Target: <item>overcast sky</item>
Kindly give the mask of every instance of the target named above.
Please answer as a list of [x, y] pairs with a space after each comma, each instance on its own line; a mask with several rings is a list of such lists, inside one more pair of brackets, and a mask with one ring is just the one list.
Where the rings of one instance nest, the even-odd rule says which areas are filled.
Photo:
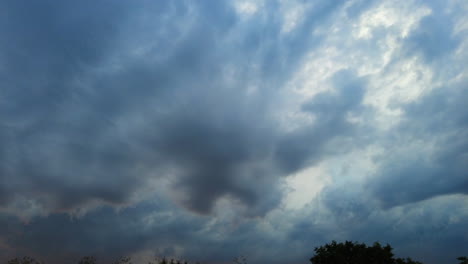
[[236, 256], [245, 255], [250, 263], [307, 263], [315, 247], [334, 240], [390, 243], [398, 257], [411, 257], [429, 264], [456, 263], [456, 257], [468, 254], [468, 2], [464, 0], [411, 0], [217, 1], [0, 0], [0, 261], [14, 256], [31, 255], [55, 264], [92, 254], [103, 260], [126, 254], [140, 260], [153, 256], [174, 256], [202, 262], [230, 262]]

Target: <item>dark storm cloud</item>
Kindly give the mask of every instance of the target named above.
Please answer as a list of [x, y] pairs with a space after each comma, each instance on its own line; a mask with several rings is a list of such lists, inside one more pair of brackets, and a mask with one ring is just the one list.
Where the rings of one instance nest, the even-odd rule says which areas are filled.
[[[172, 113], [170, 120], [160, 122], [158, 126], [163, 128], [157, 141], [153, 143], [167, 161], [179, 164], [184, 170], [176, 186], [189, 194], [186, 203], [188, 207], [204, 213], [208, 212], [219, 197], [227, 194], [232, 195], [261, 214], [276, 205], [281, 198], [276, 181], [278, 176], [290, 174], [321, 159], [330, 140], [343, 135], [350, 136], [354, 127], [344, 119], [346, 114], [359, 104], [363, 94], [362, 83], [347, 72], [340, 72], [334, 76], [336, 86], [338, 90], [336, 94], [320, 94], [304, 107], [304, 111], [317, 115], [318, 119], [314, 125], [289, 133], [281, 134], [276, 131], [266, 114], [247, 104], [240, 104], [241, 100], [236, 100], [235, 93], [228, 97], [232, 102], [223, 102], [224, 108], [218, 108], [214, 114], [209, 102], [205, 102], [206, 98], [214, 95], [195, 96], [198, 103], [189, 102], [191, 106], [198, 105], [189, 112]], [[342, 106], [336, 109], [331, 109], [332, 105], [328, 105], [329, 109], [320, 110], [322, 102], [327, 100]], [[259, 210], [254, 208], [260, 204]]]
[[27, 255], [33, 255], [50, 263], [74, 263], [82, 256], [90, 254], [97, 256], [102, 261], [109, 261], [123, 255], [129, 255], [150, 245], [152, 250], [158, 250], [160, 255], [174, 255], [174, 245], [182, 246], [194, 241], [198, 232], [203, 228], [201, 218], [194, 217], [168, 207], [169, 203], [158, 200], [157, 204], [153, 202], [145, 202], [121, 212], [117, 212], [109, 207], [94, 211], [82, 218], [74, 219], [66, 214], [54, 214], [44, 218], [38, 218], [32, 223], [25, 225], [10, 217], [2, 217], [0, 221], [5, 226], [9, 226], [8, 230], [2, 229], [0, 234], [9, 245], [15, 249], [9, 257], [20, 254]]
[[[46, 210], [73, 208], [94, 199], [117, 203], [125, 202], [129, 194], [139, 185], [144, 173], [135, 168], [137, 162], [156, 162], [141, 157], [141, 153], [134, 153], [134, 138], [130, 139], [117, 133], [116, 118], [143, 101], [142, 96], [155, 96], [159, 90], [177, 89], [181, 87], [170, 87], [164, 75], [171, 75], [172, 80], [182, 77], [174, 72], [198, 67], [203, 61], [202, 57], [208, 52], [204, 38], [192, 36], [183, 47], [179, 48], [168, 63], [169, 73], [162, 66], [130, 61], [123, 71], [112, 75], [100, 74], [92, 71], [100, 67], [113, 48], [119, 47], [113, 42], [121, 40], [124, 20], [138, 8], [110, 2], [88, 3], [64, 2], [58, 3], [42, 2], [35, 7], [19, 2], [12, 1], [4, 3], [9, 12], [3, 24], [3, 33], [11, 39], [2, 49], [3, 55], [7, 58], [1, 75], [8, 76], [4, 84], [2, 112], [4, 130], [2, 140], [2, 202], [4, 206], [16, 196], [24, 196], [44, 206]], [[152, 5], [151, 12], [159, 11]], [[158, 12], [151, 14], [157, 17]]]
[[[374, 1], [316, 1], [305, 7], [292, 32], [283, 32], [282, 3], [267, 1], [253, 15], [236, 13], [231, 2], [215, 1], [192, 2], [178, 1], [160, 3], [151, 1], [119, 2], [97, 1], [3, 1], [0, 5], [0, 32], [5, 40], [0, 43], [0, 227], [0, 261], [16, 254], [41, 256], [53, 263], [75, 262], [77, 257], [93, 253], [103, 259], [150, 249], [158, 255], [181, 255], [193, 260], [226, 262], [236, 255], [247, 254], [250, 263], [279, 263], [307, 261], [315, 247], [334, 239], [390, 242], [400, 256], [426, 260], [452, 261], [467, 242], [465, 209], [467, 189], [467, 116], [464, 105], [468, 97], [463, 72], [465, 67], [452, 62], [455, 51], [462, 45], [463, 36], [451, 32], [459, 18], [447, 19], [442, 6], [431, 6], [434, 13], [422, 19], [403, 39], [387, 33], [399, 27], [371, 26], [372, 45], [353, 38], [362, 12], [373, 6]], [[392, 39], [403, 45], [390, 59], [393, 66], [410, 57], [416, 57], [434, 72], [434, 83], [447, 83], [446, 87], [437, 87], [411, 103], [395, 103], [392, 107], [401, 109], [403, 122], [387, 130], [373, 127], [379, 111], [362, 103], [372, 101], [372, 80], [393, 74], [391, 67], [362, 76], [376, 65], [367, 61], [380, 56], [386, 47], [385, 40]], [[286, 128], [278, 119], [290, 94], [283, 92], [305, 61], [309, 51], [326, 57], [343, 48], [343, 60], [333, 65], [345, 68], [323, 81], [333, 89], [317, 94], [298, 107], [301, 114], [313, 121]], [[282, 207], [285, 177], [317, 164], [332, 166], [331, 179], [314, 200], [302, 209], [290, 210]], [[380, 156], [373, 156], [374, 170], [358, 176], [340, 169], [342, 156], [372, 145], [383, 149]], [[437, 248], [447, 253], [438, 256]], [[357, 63], [366, 61], [362, 70]], [[337, 14], [346, 21], [336, 21]], [[339, 29], [340, 24], [353, 25]]]
[[[278, 6], [270, 3], [263, 11], [268, 20], [255, 19], [255, 27], [249, 27], [240, 21], [232, 6], [220, 1], [193, 5], [186, 3], [159, 4], [142, 2], [129, 6], [121, 2], [105, 1], [99, 3], [68, 1], [57, 3], [47, 1], [30, 5], [20, 1], [2, 2], [9, 15], [2, 17], [1, 30], [8, 42], [2, 44], [1, 55], [5, 59], [2, 66], [1, 119], [1, 203], [4, 208], [26, 214], [19, 206], [32, 207], [44, 213], [56, 210], [79, 210], [97, 202], [126, 204], [135, 196], [145, 196], [138, 191], [152, 178], [170, 177], [176, 199], [186, 207], [201, 213], [209, 213], [219, 198], [230, 197], [246, 205], [251, 215], [264, 214], [281, 200], [278, 178], [299, 169], [305, 160], [320, 160], [320, 148], [314, 149], [313, 145], [320, 141], [320, 147], [339, 133], [313, 131], [342, 129], [325, 124], [301, 132], [300, 139], [309, 141], [301, 146], [315, 150], [285, 149], [288, 141], [297, 141], [294, 134], [283, 135], [272, 118], [277, 91], [293, 73], [307, 49], [319, 42], [321, 37], [309, 35], [319, 21], [324, 22], [340, 4], [322, 2], [311, 11], [314, 15], [308, 17], [288, 36], [281, 37], [281, 18], [276, 15]], [[300, 161], [295, 165], [280, 165], [280, 171], [272, 163], [286, 164], [292, 162], [286, 151]], [[253, 85], [258, 88], [252, 93], [247, 89]]]
[[406, 121], [402, 122], [393, 132], [392, 142], [399, 142], [399, 146], [403, 148], [416, 142], [420, 142], [416, 149], [409, 149], [403, 152], [389, 146], [389, 151], [386, 156], [382, 158], [383, 163], [376, 177], [370, 184], [374, 190], [377, 197], [381, 199], [385, 206], [391, 206], [418, 201], [439, 195], [460, 193], [468, 195], [468, 181], [467, 177], [468, 165], [468, 114], [464, 105], [468, 97], [468, 91], [464, 84], [453, 87], [440, 87], [417, 101], [405, 107]]
[[[5, 252], [4, 258], [12, 257], [16, 255], [32, 255], [49, 263], [72, 263], [84, 255], [92, 254], [98, 258], [100, 262], [108, 262], [122, 255], [128, 255], [138, 252], [148, 250], [150, 255], [159, 256], [173, 256], [186, 258], [192, 261], [201, 261], [205, 263], [213, 263], [230, 261], [234, 257], [244, 254], [248, 256], [248, 261], [256, 263], [266, 259], [273, 263], [281, 263], [292, 258], [297, 258], [296, 253], [291, 247], [286, 250], [276, 250], [284, 246], [283, 235], [265, 233], [259, 230], [262, 221], [250, 219], [234, 223], [229, 220], [207, 218], [203, 216], [198, 216], [177, 208], [163, 199], [153, 197], [154, 201], [147, 201], [119, 212], [114, 211], [108, 207], [95, 210], [80, 218], [74, 219], [65, 214], [54, 214], [44, 218], [37, 218], [32, 222], [26, 225], [20, 223], [13, 217], [1, 216], [0, 223], [10, 228], [0, 230], [0, 235], [15, 251]], [[271, 248], [277, 248], [274, 253]], [[314, 231], [310, 235], [319, 233]]]
[[[104, 1], [97, 3], [90, 1], [77, 2], [73, 1], [44, 1], [32, 3], [24, 1], [2, 1], [2, 9], [5, 14], [1, 17], [0, 29], [6, 41], [2, 42], [0, 50], [2, 59], [0, 74], [2, 78], [0, 113], [2, 131], [0, 176], [3, 190], [1, 202], [3, 206], [16, 195], [25, 195], [37, 199], [51, 199], [60, 208], [86, 200], [91, 196], [120, 201], [124, 198], [100, 179], [96, 179], [95, 184], [90, 184], [90, 175], [84, 169], [91, 167], [96, 155], [112, 163], [121, 162], [123, 155], [110, 149], [104, 150], [96, 144], [86, 144], [88, 140], [100, 132], [102, 120], [100, 113], [92, 117], [92, 109], [87, 109], [85, 113], [79, 113], [76, 100], [80, 93], [74, 83], [87, 71], [105, 57], [118, 33], [118, 27], [125, 20], [128, 9], [122, 5], [111, 1]], [[119, 142], [115, 142], [114, 147], [120, 149]]]
[[[293, 172], [304, 166], [316, 163], [320, 158], [320, 153], [331, 154], [339, 150], [330, 148], [327, 144], [335, 138], [352, 134], [355, 128], [345, 120], [347, 112], [358, 111], [366, 83], [349, 71], [342, 71], [332, 76], [335, 91], [320, 93], [302, 107], [307, 113], [317, 116], [317, 122], [299, 132], [266, 137], [266, 129], [262, 128], [260, 120], [256, 121], [260, 129], [245, 121], [225, 118], [240, 118], [238, 114], [224, 114], [223, 118], [216, 118], [219, 112], [213, 113], [201, 106], [191, 111], [171, 112], [171, 120], [160, 119], [157, 128], [146, 131], [141, 138], [149, 148], [158, 150], [154, 159], [159, 162], [179, 164], [183, 171], [176, 184], [175, 192], [181, 190], [192, 199], [183, 202], [185, 206], [203, 213], [212, 206], [216, 198], [226, 193], [230, 194], [251, 207], [249, 214], [261, 214], [277, 205], [280, 191], [273, 182], [281, 175]], [[273, 252], [267, 249], [273, 246], [282, 247], [283, 239], [275, 241], [269, 235], [257, 230], [258, 223], [251, 220], [234, 225], [228, 221], [220, 219], [216, 225], [210, 224], [207, 219], [181, 211], [165, 201], [154, 198], [154, 203], [140, 203], [134, 208], [128, 208], [119, 213], [107, 208], [97, 209], [78, 219], [72, 219], [64, 214], [53, 214], [46, 218], [37, 218], [26, 226], [11, 218], [3, 221], [12, 228], [3, 234], [10, 246], [20, 249], [16, 252], [38, 256], [48, 260], [59, 262], [64, 259], [73, 260], [84, 254], [94, 254], [102, 258], [112, 258], [117, 254], [130, 254], [143, 249], [157, 250], [156, 255], [176, 255], [176, 247], [184, 248], [184, 256], [191, 259], [209, 261], [224, 261], [238, 255], [248, 253], [250, 261], [270, 260], [275, 263], [308, 256], [306, 251], [298, 252], [294, 250]], [[264, 159], [269, 167], [279, 166], [278, 170], [262, 167], [245, 169], [243, 163]], [[297, 137], [312, 148], [298, 148], [299, 144], [285, 144]], [[270, 151], [272, 137], [279, 141], [275, 152]], [[238, 134], [250, 132], [248, 139], [239, 139]], [[52, 253], [57, 246], [61, 248], [62, 256]], [[39, 243], [46, 238], [59, 243]], [[317, 231], [309, 234], [315, 237], [325, 235]], [[264, 157], [272, 154], [276, 164]], [[196, 96], [196, 100], [203, 100], [204, 96]], [[15, 236], [15, 232], [23, 232], [22, 236]], [[204, 138], [210, 138], [210, 142], [204, 142]], [[295, 230], [289, 237], [295, 237]], [[255, 146], [255, 150], [246, 146]], [[219, 236], [226, 238], [220, 241]], [[333, 109], [333, 104], [339, 107]], [[301, 162], [297, 164], [294, 158]], [[200, 116], [205, 118], [197, 120]], [[246, 142], [238, 140], [251, 140]]]

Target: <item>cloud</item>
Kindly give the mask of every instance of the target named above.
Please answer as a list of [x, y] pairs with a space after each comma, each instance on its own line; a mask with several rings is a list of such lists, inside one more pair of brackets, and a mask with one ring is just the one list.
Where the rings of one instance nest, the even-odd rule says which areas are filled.
[[347, 120], [347, 114], [359, 107], [363, 96], [364, 86], [364, 82], [347, 71], [341, 71], [334, 74], [331, 79], [337, 91], [333, 92], [323, 92], [318, 94], [302, 106], [302, 110], [315, 116], [315, 121], [313, 125], [309, 126], [304, 126], [283, 138], [278, 147], [276, 153], [277, 158], [276, 163], [288, 174], [295, 172], [299, 169], [304, 168], [305, 164], [320, 160], [326, 152], [338, 152], [342, 149], [327, 150], [327, 144], [334, 138], [341, 136], [352, 136], [354, 125]]
[[[420, 78], [425, 84], [421, 94], [413, 100], [402, 103], [394, 103], [391, 107], [401, 112], [401, 121], [380, 139], [387, 150], [380, 156], [376, 157], [379, 169], [367, 184], [385, 207], [390, 207], [408, 203], [416, 202], [442, 195], [455, 194], [467, 194], [467, 184], [464, 173], [467, 169], [467, 118], [462, 106], [467, 95], [466, 82], [466, 72], [463, 68], [463, 59], [467, 56], [458, 52], [456, 48], [467, 40], [454, 31], [454, 23], [460, 18], [456, 9], [447, 9], [445, 13], [433, 7], [431, 14], [422, 19], [420, 24], [407, 39], [401, 50], [407, 51], [409, 47], [414, 47], [414, 53], [407, 56], [414, 56], [419, 60], [425, 61], [428, 70], [420, 72]], [[442, 39], [438, 44], [428, 39], [433, 37]], [[450, 66], [445, 66], [447, 61], [451, 61]], [[412, 45], [420, 45], [419, 49]], [[438, 21], [442, 18], [446, 22]]]
[[[45, 1], [34, 8], [18, 2], [6, 2], [4, 7], [12, 11], [3, 26], [4, 33], [11, 41], [2, 47], [2, 54], [7, 57], [2, 75], [8, 76], [2, 96], [2, 128], [3, 161], [1, 166], [3, 195], [1, 202], [4, 209], [27, 217], [39, 210], [44, 214], [55, 211], [85, 211], [101, 204], [125, 205], [146, 196], [140, 192], [155, 180], [169, 178], [174, 198], [187, 208], [205, 214], [210, 212], [218, 199], [229, 197], [246, 205], [251, 215], [263, 214], [280, 202], [281, 195], [279, 178], [285, 173], [300, 169], [296, 166], [275, 170], [273, 162], [284, 164], [293, 160], [283, 154], [288, 151], [300, 161], [308, 159], [309, 151], [286, 150], [288, 141], [294, 140], [295, 135], [284, 135], [278, 129], [273, 116], [278, 91], [301, 61], [301, 55], [318, 39], [306, 37], [317, 22], [328, 18], [339, 5], [321, 4], [313, 9], [318, 15], [307, 19], [285, 38], [280, 35], [280, 20], [275, 15], [275, 5], [264, 10], [269, 22], [256, 19], [258, 24], [250, 30], [240, 21], [232, 7], [223, 3], [194, 5], [177, 2], [161, 6], [144, 2], [128, 8], [123, 4], [104, 2], [98, 4], [65, 2], [57, 5]], [[14, 209], [19, 205], [33, 205], [37, 210]], [[265, 34], [260, 41], [257, 36], [262, 30]], [[315, 150], [316, 160], [321, 154]], [[165, 18], [162, 13], [174, 16]]]
[[458, 85], [454, 87], [442, 87], [421, 98], [417, 101], [405, 106], [406, 118], [399, 126], [392, 131], [396, 138], [391, 138], [391, 144], [399, 143], [395, 146], [389, 148], [384, 157], [380, 157], [381, 167], [370, 186], [385, 205], [391, 206], [418, 201], [439, 195], [460, 193], [467, 194], [468, 192], [466, 177], [467, 165], [467, 114], [460, 110], [467, 97], [467, 90]]
[[[56, 2], [27, 3], [20, 1], [5, 1], [0, 4], [0, 32], [6, 41], [0, 43], [0, 226], [0, 248], [7, 248], [0, 260], [15, 254], [39, 255], [53, 262], [74, 261], [81, 254], [96, 254], [105, 259], [120, 255], [175, 255], [203, 261], [225, 261], [243, 253], [251, 263], [307, 261], [315, 247], [334, 239], [389, 242], [400, 256], [418, 258], [429, 263], [451, 261], [468, 239], [462, 232], [466, 220], [467, 168], [466, 59], [466, 6], [460, 2], [374, 1], [351, 1], [279, 2], [267, 1], [231, 2], [215, 1], [194, 3], [182, 1], [163, 3], [144, 1], [130, 5], [112, 1]], [[317, 191], [312, 195], [295, 193], [302, 203], [294, 207], [287, 193], [294, 185]], [[301, 180], [290, 181], [298, 173]], [[314, 184], [316, 178], [327, 180]]]
[[[431, 14], [425, 17], [420, 21], [418, 26], [406, 40], [405, 46], [404, 50], [410, 54], [420, 54], [428, 62], [432, 62], [432, 61], [449, 54], [455, 50], [459, 44], [461, 37], [457, 35], [453, 34], [454, 24], [453, 16], [448, 16], [441, 11], [445, 8], [437, 1], [428, 3], [432, 10]], [[452, 10], [449, 12], [457, 12]]]

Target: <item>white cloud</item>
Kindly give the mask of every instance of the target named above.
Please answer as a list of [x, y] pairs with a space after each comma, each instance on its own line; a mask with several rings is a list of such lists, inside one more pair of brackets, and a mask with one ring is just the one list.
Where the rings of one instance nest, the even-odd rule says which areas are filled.
[[310, 8], [312, 2], [308, 2], [304, 1], [303, 2], [295, 1], [280, 1], [281, 5], [283, 20], [283, 25], [281, 31], [286, 34], [294, 30], [303, 20], [307, 10]]
[[317, 195], [322, 190], [324, 186], [330, 183], [330, 177], [326, 173], [323, 167], [320, 165], [304, 169], [292, 175], [289, 175], [286, 180], [287, 189], [287, 193], [283, 201], [284, 205], [286, 209], [301, 209], [305, 205], [314, 199]]
[[250, 0], [238, 0], [233, 3], [235, 9], [238, 14], [242, 16], [247, 17], [254, 15], [262, 4], [260, 1]]
[[384, 29], [391, 32], [397, 33], [396, 37], [403, 38], [407, 37], [410, 30], [415, 27], [421, 18], [430, 14], [431, 10], [428, 8], [423, 6], [419, 6], [413, 1], [382, 1], [379, 5], [366, 11], [366, 12], [362, 14], [358, 22], [353, 25], [353, 37], [358, 38], [370, 39], [374, 38], [375, 31], [379, 29]]

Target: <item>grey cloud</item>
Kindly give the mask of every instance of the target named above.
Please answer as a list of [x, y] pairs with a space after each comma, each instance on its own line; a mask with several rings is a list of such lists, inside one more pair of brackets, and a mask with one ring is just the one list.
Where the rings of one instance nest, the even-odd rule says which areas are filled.
[[309, 252], [311, 248], [327, 243], [332, 240], [342, 241], [347, 240], [355, 241], [389, 243], [398, 257], [409, 257], [430, 264], [454, 261], [456, 257], [464, 254], [464, 246], [468, 240], [465, 230], [467, 217], [466, 210], [466, 196], [460, 195], [447, 195], [409, 204], [404, 204], [390, 209], [382, 208], [371, 192], [367, 192], [367, 187], [360, 182], [349, 182], [345, 184], [337, 184], [328, 186], [320, 193], [319, 198], [308, 205], [294, 219], [294, 227], [283, 232], [290, 235], [286, 240], [295, 247], [305, 247], [301, 252]]
[[434, 147], [421, 150], [397, 151], [393, 152], [394, 147], [390, 147], [385, 157], [381, 158], [382, 163], [378, 173], [368, 185], [382, 202], [384, 206], [392, 206], [424, 200], [439, 195], [459, 193], [468, 194], [468, 184], [466, 176], [468, 169], [467, 151], [468, 141], [467, 114], [463, 106], [467, 98], [467, 91], [461, 84], [453, 87], [438, 88], [416, 102], [406, 106], [406, 121], [401, 123], [391, 134], [399, 136], [392, 137], [392, 144], [402, 147], [421, 140]]
[[429, 63], [435, 60], [440, 59], [449, 54], [458, 47], [461, 37], [453, 34], [454, 24], [454, 18], [443, 13], [443, 7], [436, 1], [434, 2], [429, 2], [432, 12], [429, 16], [424, 17], [406, 40], [403, 50], [409, 55], [414, 54], [421, 55]]
[[361, 102], [364, 94], [365, 80], [355, 76], [355, 74], [349, 71], [340, 71], [332, 76], [331, 81], [336, 91], [319, 93], [311, 101], [306, 103], [302, 106], [302, 110], [316, 117], [316, 121], [313, 125], [304, 127], [287, 135], [281, 139], [275, 154], [276, 159], [275, 161], [282, 169], [288, 173], [294, 172], [301, 168], [306, 164], [310, 165], [321, 159], [324, 154], [338, 153], [344, 151], [346, 147], [341, 148], [334, 145], [335, 148], [330, 148], [330, 144], [332, 140], [340, 137], [354, 137], [357, 127], [346, 120], [347, 115], [353, 112], [358, 113], [361, 111]]
[[[152, 177], [167, 177], [175, 167], [177, 174], [172, 176], [173, 187], [185, 207], [203, 214], [209, 213], [219, 198], [230, 197], [246, 205], [250, 215], [264, 214], [281, 200], [279, 177], [299, 169], [303, 161], [313, 154], [315, 160], [320, 159], [320, 152], [291, 150], [300, 163], [290, 168], [276, 169], [273, 162], [292, 159], [282, 154], [296, 135], [282, 135], [271, 116], [275, 109], [273, 104], [276, 93], [298, 66], [304, 53], [320, 41], [320, 36], [312, 38], [309, 34], [319, 21], [326, 21], [340, 5], [323, 2], [310, 11], [315, 15], [308, 17], [290, 36], [280, 37], [281, 20], [275, 13], [276, 6], [270, 3], [264, 11], [268, 21], [256, 19], [253, 28], [240, 21], [231, 6], [221, 1], [193, 4], [178, 2], [162, 5], [146, 2], [133, 5], [111, 2], [65, 2], [58, 4], [43, 1], [34, 8], [22, 2], [3, 2], [10, 15], [2, 21], [2, 31], [11, 41], [2, 48], [2, 56], [7, 58], [0, 74], [7, 77], [3, 84], [1, 112], [1, 165], [2, 207], [8, 207], [18, 200], [31, 201], [47, 212], [58, 210], [75, 210], [97, 202], [124, 204], [131, 200]], [[326, 142], [327, 135], [303, 135], [310, 145], [319, 137]], [[249, 85], [259, 86], [256, 93], [248, 94]]]
[[[313, 248], [335, 239], [341, 241], [346, 240], [357, 240], [369, 243], [376, 241], [392, 244], [398, 257], [408, 256], [430, 264], [451, 261], [462, 253], [467, 240], [464, 224], [467, 216], [459, 209], [463, 208], [465, 200], [460, 197], [452, 199], [439, 199], [382, 211], [376, 203], [370, 202], [358, 191], [359, 187], [348, 185], [328, 189], [320, 195], [325, 199], [323, 204], [308, 205], [303, 212], [281, 211], [271, 215], [267, 218], [246, 220], [237, 223], [224, 219], [216, 219], [197, 216], [175, 208], [168, 202], [155, 197], [153, 202], [145, 202], [119, 212], [115, 211], [108, 207], [93, 211], [81, 218], [73, 219], [64, 214], [57, 214], [44, 218], [39, 218], [25, 226], [19, 223], [12, 217], [1, 216], [0, 223], [10, 228], [1, 230], [0, 234], [8, 244], [17, 249], [16, 254], [28, 254], [41, 257], [51, 263], [75, 262], [82, 254], [94, 254], [102, 261], [144, 250], [148, 250], [156, 255], [177, 256], [187, 258], [193, 261], [215, 262], [230, 261], [233, 257], [243, 254], [247, 256], [250, 263], [258, 263], [266, 261], [273, 263], [283, 263], [287, 261], [306, 261], [313, 252]], [[57, 253], [56, 247], [60, 247], [62, 255]], [[18, 236], [18, 232], [24, 235]]]
[[[412, 104], [399, 106], [405, 113], [406, 121], [388, 133], [378, 135], [366, 125], [348, 122], [349, 115], [373, 115], [362, 104], [367, 84], [366, 77], [359, 77], [352, 69], [339, 72], [329, 79], [333, 91], [321, 93], [302, 106], [301, 111], [315, 118], [315, 122], [288, 133], [280, 129], [275, 117], [282, 88], [296, 70], [309, 50], [318, 48], [327, 30], [312, 31], [320, 27], [326, 28], [345, 1], [318, 1], [292, 32], [283, 35], [278, 3], [270, 1], [254, 15], [243, 21], [225, 1], [155, 3], [150, 1], [129, 5], [112, 1], [92, 2], [42, 2], [33, 8], [21, 1], [3, 1], [0, 10], [9, 10], [8, 16], [0, 15], [0, 30], [11, 42], [0, 44], [0, 73], [2, 89], [0, 93], [0, 210], [0, 225], [0, 248], [4, 242], [22, 254], [41, 255], [56, 263], [85, 254], [97, 254], [103, 258], [150, 249], [164, 255], [176, 254], [178, 248], [184, 248], [184, 256], [196, 260], [226, 261], [238, 254], [248, 254], [249, 263], [306, 261], [315, 247], [332, 239], [389, 242], [403, 255], [431, 262], [430, 258], [446, 261], [463, 250], [453, 245], [466, 245], [467, 237], [462, 235], [466, 216], [455, 211], [461, 204], [446, 202], [447, 212], [431, 206], [428, 199], [445, 198], [446, 194], [467, 193], [466, 170], [466, 90], [462, 84], [439, 89]], [[369, 182], [325, 187], [314, 203], [294, 212], [277, 208], [282, 198], [284, 176], [318, 163], [325, 158], [374, 143], [382, 145], [387, 156], [374, 160], [380, 166]], [[441, 66], [450, 53], [438, 49], [456, 49], [459, 39], [448, 36], [451, 23], [441, 24], [438, 17], [428, 17], [411, 34], [403, 48], [404, 55], [422, 54], [432, 67]], [[426, 159], [422, 152], [398, 152], [396, 147], [410, 145], [417, 138], [435, 146]], [[235, 200], [244, 210], [232, 212], [237, 207], [215, 208], [235, 215], [234, 220], [210, 213], [223, 198]], [[169, 179], [170, 189], [156, 195], [143, 192], [152, 179]], [[349, 19], [356, 18], [372, 2], [355, 1], [345, 6]], [[97, 204], [108, 204], [73, 220], [65, 213]], [[26, 226], [8, 214], [20, 215], [28, 211], [49, 216], [33, 218]], [[441, 248], [449, 253], [443, 256], [425, 255], [417, 241], [423, 241], [431, 248]], [[447, 37], [442, 46], [423, 47], [425, 42], [442, 36]], [[129, 206], [116, 213], [112, 205]], [[144, 202], [135, 202], [134, 196], [146, 197]], [[436, 30], [427, 30], [435, 22]], [[64, 256], [56, 255], [58, 247]]]
[[461, 17], [458, 9], [448, 9], [444, 12], [442, 2], [434, 1], [428, 3], [433, 12], [421, 20], [420, 24], [412, 31], [402, 49], [409, 56], [416, 54], [422, 56], [426, 65], [433, 72], [432, 83], [442, 83], [413, 102], [408, 104], [394, 105], [404, 112], [403, 121], [396, 127], [379, 139], [386, 150], [385, 155], [375, 158], [380, 167], [368, 184], [369, 188], [382, 203], [385, 208], [419, 201], [441, 195], [454, 194], [468, 194], [468, 183], [466, 179], [467, 164], [468, 130], [468, 117], [464, 105], [467, 98], [466, 80], [461, 79], [457, 80], [456, 76], [464, 71], [463, 54], [455, 59], [454, 52], [463, 40], [463, 34], [455, 34], [454, 26]]
[[[1, 55], [3, 59], [0, 73], [2, 77], [1, 106], [1, 124], [3, 132], [0, 141], [2, 146], [1, 179], [4, 197], [1, 201], [3, 205], [14, 195], [26, 194], [41, 199], [50, 194], [60, 193], [56, 203], [72, 203], [76, 199], [84, 200], [89, 198], [77, 195], [79, 189], [87, 189], [86, 176], [89, 184], [89, 173], [83, 171], [95, 161], [88, 150], [97, 150], [99, 146], [87, 144], [79, 138], [88, 139], [100, 130], [96, 125], [102, 122], [100, 116], [89, 116], [92, 111], [86, 110], [88, 118], [78, 125], [77, 114], [76, 102], [77, 88], [74, 84], [87, 69], [94, 66], [104, 57], [117, 34], [117, 27], [125, 18], [127, 9], [122, 5], [108, 1], [95, 4], [91, 1], [76, 2], [72, 1], [45, 1], [34, 3], [22, 1], [4, 1], [1, 8], [9, 12], [1, 18], [0, 29], [8, 41], [2, 42]], [[107, 152], [102, 158], [117, 161], [119, 153], [105, 150], [100, 152]], [[105, 189], [98, 183], [85, 193], [99, 193]], [[115, 198], [115, 192], [108, 190], [102, 195]], [[70, 159], [63, 160], [66, 151]], [[76, 177], [66, 177], [72, 173]]]
[[332, 78], [332, 83], [336, 91], [333, 91], [319, 94], [313, 98], [313, 101], [303, 106], [303, 109], [312, 113], [318, 117], [319, 122], [329, 123], [334, 122], [345, 123], [345, 113], [354, 110], [359, 106], [364, 95], [365, 80], [362, 78], [356, 77], [354, 73], [344, 70], [342, 70], [334, 74]]
[[102, 208], [94, 211], [82, 218], [74, 219], [65, 214], [55, 214], [45, 218], [38, 218], [33, 222], [26, 225], [18, 222], [14, 218], [2, 217], [0, 221], [10, 228], [1, 230], [1, 235], [5, 240], [16, 251], [8, 252], [10, 256], [19, 255], [33, 255], [50, 263], [76, 262], [82, 256], [91, 254], [95, 255], [102, 261], [110, 261], [122, 255], [129, 255], [139, 250], [147, 248], [155, 251], [155, 254], [168, 255], [175, 254], [175, 246], [185, 246], [189, 243], [193, 243], [196, 235], [204, 227], [202, 219], [188, 215], [167, 206], [171, 204], [159, 199], [157, 204], [153, 202], [147, 202], [139, 204], [134, 207], [118, 212], [109, 207]]
[[[102, 262], [108, 262], [121, 255], [128, 255], [144, 250], [156, 256], [172, 256], [185, 258], [191, 261], [201, 261], [205, 263], [230, 262], [235, 256], [246, 255], [250, 263], [258, 263], [266, 259], [274, 263], [281, 263], [291, 257], [296, 257], [291, 250], [278, 250], [284, 242], [281, 238], [258, 229], [264, 220], [258, 219], [244, 219], [237, 223], [227, 219], [217, 219], [191, 214], [186, 211], [173, 207], [171, 203], [153, 196], [154, 202], [147, 201], [130, 208], [117, 212], [108, 207], [97, 209], [80, 218], [72, 220], [67, 214], [55, 214], [45, 218], [38, 218], [26, 225], [19, 223], [12, 217], [1, 216], [0, 223], [10, 228], [0, 230], [0, 235], [11, 247], [15, 248], [15, 252], [6, 252], [5, 258], [23, 254], [33, 255], [50, 263], [76, 262], [77, 259], [85, 254], [93, 254]], [[24, 235], [18, 236], [18, 232]]]

